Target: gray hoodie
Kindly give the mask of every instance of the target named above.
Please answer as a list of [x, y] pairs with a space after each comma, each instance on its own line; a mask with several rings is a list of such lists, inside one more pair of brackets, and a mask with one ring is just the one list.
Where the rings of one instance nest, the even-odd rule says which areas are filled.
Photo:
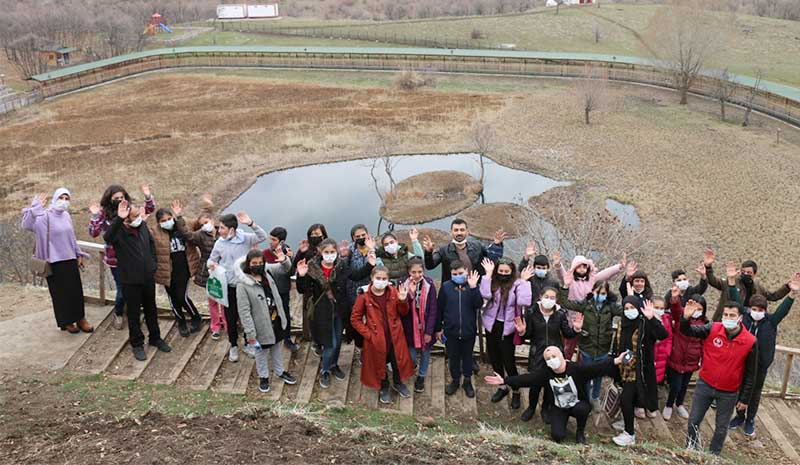
[[266, 232], [258, 225], [253, 226], [254, 233], [247, 233], [239, 229], [236, 230], [236, 235], [231, 239], [217, 239], [212, 250], [207, 263], [215, 263], [222, 266], [226, 271], [226, 277], [228, 286], [235, 287], [236, 283], [236, 273], [234, 269], [237, 260], [246, 256], [248, 252], [258, 244], [266, 240], [267, 236]]

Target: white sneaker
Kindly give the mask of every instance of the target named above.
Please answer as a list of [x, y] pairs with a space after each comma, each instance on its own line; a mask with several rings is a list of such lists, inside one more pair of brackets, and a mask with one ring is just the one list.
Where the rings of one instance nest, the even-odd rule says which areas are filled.
[[657, 411], [648, 411], [647, 414], [648, 417], [651, 418], [656, 418], [659, 414], [659, 412]]
[[612, 439], [615, 444], [619, 446], [624, 447], [630, 446], [635, 444], [635, 435], [631, 435], [624, 431]]
[[592, 409], [594, 413], [600, 412], [602, 408], [601, 403], [599, 399], [592, 399], [591, 401]]
[[625, 420], [621, 419], [611, 424], [612, 428], [619, 431], [623, 431], [624, 429], [624, 421]]
[[687, 409], [682, 405], [676, 407], [676, 410], [679, 416], [684, 419], [688, 419], [689, 417], [689, 413]]
[[665, 420], [670, 420], [672, 415], [673, 411], [672, 407], [666, 407], [663, 409], [662, 416], [664, 419]]
[[635, 408], [634, 413], [636, 418], [642, 419], [646, 418], [646, 416], [644, 408]]
[[238, 347], [234, 346], [232, 346], [229, 351], [229, 361], [232, 362], [238, 362], [239, 358], [239, 354]]
[[255, 349], [253, 346], [249, 345], [245, 345], [242, 350], [245, 354], [252, 358], [256, 357], [255, 356]]

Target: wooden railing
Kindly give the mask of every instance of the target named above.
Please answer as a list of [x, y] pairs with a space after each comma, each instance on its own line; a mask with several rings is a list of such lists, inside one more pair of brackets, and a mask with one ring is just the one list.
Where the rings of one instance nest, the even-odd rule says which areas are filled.
[[105, 253], [105, 245], [86, 241], [77, 241], [81, 249], [85, 252], [90, 254], [94, 253], [98, 255], [99, 270], [98, 286], [99, 292], [99, 296], [84, 295], [84, 299], [89, 302], [104, 305], [107, 303], [106, 298], [106, 288], [105, 284], [106, 270], [106, 265], [104, 261]]
[[795, 355], [800, 355], [800, 348], [795, 348], [778, 345], [776, 347], [776, 353], [783, 353], [786, 357], [779, 397], [786, 398], [793, 365], [793, 359]]

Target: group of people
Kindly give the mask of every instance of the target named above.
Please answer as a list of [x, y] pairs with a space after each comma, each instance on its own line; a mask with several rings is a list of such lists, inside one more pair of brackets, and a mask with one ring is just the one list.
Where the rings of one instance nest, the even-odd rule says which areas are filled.
[[[333, 240], [323, 224], [312, 224], [295, 252], [286, 243], [287, 231], [278, 225], [267, 233], [245, 213], [216, 215], [210, 196], [201, 196], [201, 212], [187, 221], [180, 201], [173, 201], [170, 208], [158, 208], [148, 184], [141, 184], [142, 201], [136, 202], [122, 186], [109, 186], [98, 203], [90, 204], [89, 235], [105, 239], [105, 259], [118, 288], [111, 324], [122, 330], [126, 314], [130, 344], [136, 360], [146, 360], [140, 317], [143, 312], [150, 345], [166, 353], [172, 350], [159, 332], [156, 315], [156, 284], [164, 285], [181, 337], [202, 329], [202, 317], [189, 295], [190, 281], [205, 288], [211, 274], [224, 272], [227, 289], [227, 305], [208, 297], [212, 340], [227, 332], [230, 363], [239, 361], [239, 325], [245, 331], [241, 351], [255, 358], [261, 392], [269, 392], [270, 372], [287, 385], [298, 382], [283, 366], [283, 350], [298, 350], [291, 336], [291, 280], [302, 297], [302, 334], [321, 358], [319, 385], [324, 389], [347, 378], [338, 361], [342, 343], [355, 343], [362, 384], [376, 389], [381, 403], [392, 403], [392, 390], [404, 398], [413, 394], [405, 383], [416, 373], [412, 390], [424, 393], [432, 346], [438, 341], [445, 345], [450, 377], [444, 393], [452, 395], [462, 388], [466, 397], [474, 397], [474, 347], [480, 330], [485, 334], [488, 356], [494, 373], [484, 381], [497, 387], [490, 400], [499, 403], [510, 394], [511, 409], [521, 409], [520, 387], [530, 387], [527, 407], [520, 420], [530, 421], [542, 396], [540, 412], [556, 442], [566, 439], [568, 417], [577, 418], [576, 442], [586, 442], [585, 427], [590, 413], [598, 411], [605, 377], [621, 387], [620, 404], [623, 419], [613, 425], [622, 431], [612, 439], [619, 447], [635, 444], [635, 418], [679, 416], [687, 421], [687, 447], [697, 448], [698, 427], [712, 402], [717, 406], [716, 427], [709, 451], [720, 454], [728, 429], [743, 427], [746, 435], [755, 435], [754, 422], [766, 374], [774, 355], [778, 327], [800, 291], [800, 272], [771, 292], [759, 282], [756, 262], [728, 263], [724, 279], [714, 275], [715, 252], [708, 249], [696, 270], [701, 279], [692, 286], [684, 269], [672, 272], [672, 287], [663, 296], [655, 294], [649, 276], [624, 255], [619, 262], [600, 271], [589, 257], [575, 256], [567, 269], [557, 251], [550, 257], [537, 253], [535, 244], [529, 243], [519, 264], [503, 254], [506, 235], [501, 229], [488, 245], [471, 237], [466, 221], [456, 218], [451, 225], [451, 242], [439, 246], [413, 229], [406, 245], [391, 231], [374, 240], [365, 224], [352, 226], [349, 242]], [[38, 195], [23, 213], [22, 226], [36, 233], [35, 257], [48, 263], [47, 279], [58, 326], [67, 332], [93, 331], [85, 317], [80, 272], [86, 255], [78, 246], [69, 212], [70, 191], [60, 187], [45, 208], [46, 195]], [[519, 374], [515, 353], [521, 344], [529, 344], [527, 373]], [[709, 317], [704, 294], [710, 286], [720, 291], [718, 307]], [[691, 410], [684, 405], [689, 382], [699, 369]], [[659, 406], [660, 384], [669, 386], [664, 409]], [[441, 266], [440, 285], [425, 273]], [[768, 302], [784, 299], [773, 314], [768, 311]], [[611, 282], [620, 275], [617, 294]]]

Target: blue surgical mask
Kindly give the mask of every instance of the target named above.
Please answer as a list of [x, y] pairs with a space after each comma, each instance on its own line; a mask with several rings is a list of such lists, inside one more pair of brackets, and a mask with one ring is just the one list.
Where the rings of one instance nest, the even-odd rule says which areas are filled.
[[467, 278], [465, 274], [460, 274], [462, 275], [454, 275], [450, 278], [455, 284], [459, 284], [460, 285], [465, 283]]
[[168, 231], [172, 230], [174, 227], [175, 223], [174, 219], [171, 219], [166, 221], [160, 222], [160, 224], [161, 228]]
[[548, 272], [548, 270], [542, 269], [535, 269], [534, 272], [536, 277], [543, 279], [547, 276]]
[[639, 313], [638, 309], [625, 309], [624, 312], [625, 317], [629, 319], [629, 320], [633, 320], [637, 318], [639, 314]]
[[604, 303], [607, 299], [607, 294], [602, 294], [594, 293], [594, 297], [597, 303]]
[[739, 320], [738, 318], [733, 320], [726, 319], [722, 319], [722, 323], [726, 330], [732, 330], [736, 328], [739, 324]]

